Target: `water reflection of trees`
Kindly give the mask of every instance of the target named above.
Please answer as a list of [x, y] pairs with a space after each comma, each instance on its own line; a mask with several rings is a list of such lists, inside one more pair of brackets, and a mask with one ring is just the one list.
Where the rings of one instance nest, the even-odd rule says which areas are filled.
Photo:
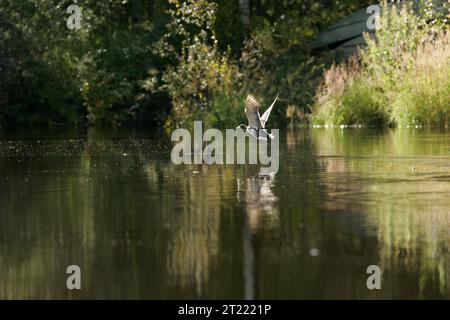
[[[331, 212], [321, 205], [328, 199], [326, 187], [321, 180], [323, 172], [320, 163], [315, 155], [314, 142], [308, 130], [293, 130], [287, 132], [286, 141], [281, 141], [280, 160], [280, 170], [273, 184], [272, 191], [277, 200], [274, 206], [280, 214], [277, 229], [261, 228], [255, 237], [256, 255], [257, 298], [287, 298], [292, 299], [373, 297], [365, 287], [365, 274], [361, 272], [370, 257], [369, 253], [376, 249], [377, 241], [372, 236], [364, 240], [352, 233], [357, 223], [348, 212], [338, 210]], [[310, 256], [310, 249], [318, 249], [319, 256]]]
[[[450, 138], [437, 134], [422, 134], [399, 131], [381, 131], [301, 130], [287, 132], [280, 145], [280, 172], [273, 178], [260, 178], [256, 166], [175, 166], [170, 163], [170, 146], [157, 139], [113, 139], [90, 134], [85, 139], [38, 142], [15, 141], [12, 145], [0, 143], [0, 277], [0, 298], [104, 297], [109, 298], [335, 298], [414, 297], [414, 292], [421, 292], [420, 297], [448, 297], [449, 279], [448, 247], [449, 235], [448, 191], [450, 183], [448, 155]], [[383, 292], [369, 292], [365, 286], [365, 267], [378, 262], [386, 271]], [[82, 292], [67, 292], [65, 267], [70, 264], [80, 264], [83, 273]], [[320, 255], [314, 258], [308, 254], [310, 248], [319, 248]]]
[[408, 130], [389, 130], [385, 132], [349, 130], [317, 130], [312, 134], [324, 173], [322, 180], [329, 196], [325, 206], [331, 209], [357, 208], [367, 217], [366, 230], [376, 233], [379, 243], [379, 263], [385, 271], [387, 291], [394, 292], [419, 292], [419, 297], [431, 297], [448, 296], [450, 285], [449, 273], [450, 267], [448, 252], [450, 237], [450, 199], [446, 196], [450, 191], [450, 183], [448, 150], [450, 146], [450, 137], [439, 133]]
[[[125, 298], [243, 297], [242, 242], [242, 227], [245, 221], [245, 205], [235, 201], [237, 192], [236, 175], [245, 175], [246, 167], [222, 166], [175, 166], [170, 163], [170, 148], [156, 140], [142, 139], [123, 139], [117, 140], [88, 135], [87, 139], [39, 142], [13, 142], [22, 149], [16, 153], [2, 153], [5, 157], [0, 162], [0, 173], [9, 180], [1, 180], [0, 204], [6, 209], [2, 214], [0, 253], [1, 295], [5, 298], [97, 297]], [[66, 275], [65, 268], [71, 264], [79, 264], [82, 270], [84, 290], [69, 292], [65, 286]]]
[[[84, 262], [90, 263], [92, 256], [90, 237], [93, 230], [93, 221], [89, 211], [90, 199], [83, 196], [89, 195], [92, 190], [88, 177], [82, 170], [83, 164], [79, 158], [69, 156], [83, 151], [83, 142], [75, 140], [64, 143], [44, 141], [28, 142], [18, 141], [1, 143], [0, 180], [0, 202], [1, 208], [0, 239], [0, 293], [2, 298], [52, 298], [56, 290], [60, 293], [67, 291], [58, 288], [65, 287], [65, 267], [71, 264], [71, 256], [84, 254]], [[67, 244], [78, 242], [84, 246], [72, 246], [66, 251]], [[72, 171], [79, 171], [75, 176]], [[63, 170], [70, 171], [66, 175]]]

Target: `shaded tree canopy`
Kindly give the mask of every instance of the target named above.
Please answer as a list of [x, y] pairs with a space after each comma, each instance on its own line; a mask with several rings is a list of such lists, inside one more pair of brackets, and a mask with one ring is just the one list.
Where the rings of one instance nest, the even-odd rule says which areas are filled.
[[[214, 111], [209, 124], [224, 124], [232, 121], [240, 97], [247, 91], [257, 92], [263, 100], [279, 91], [283, 92], [285, 99], [299, 110], [306, 111], [313, 95], [314, 78], [323, 61], [311, 57], [309, 53], [311, 40], [323, 29], [338, 19], [366, 5], [369, 1], [258, 0], [249, 1], [203, 0], [196, 1], [160, 0], [121, 0], [101, 1], [49, 0], [31, 1], [3, 0], [0, 9], [0, 125], [5, 126], [39, 123], [51, 124], [118, 123], [130, 120], [152, 121], [169, 124], [180, 123], [187, 113], [203, 118], [206, 111]], [[79, 5], [82, 10], [81, 30], [76, 31], [67, 29], [67, 7], [72, 4]], [[284, 114], [279, 113], [276, 117], [283, 121]]]

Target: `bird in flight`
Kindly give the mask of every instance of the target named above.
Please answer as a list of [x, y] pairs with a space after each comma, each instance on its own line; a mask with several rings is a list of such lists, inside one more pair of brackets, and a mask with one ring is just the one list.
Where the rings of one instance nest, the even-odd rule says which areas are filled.
[[249, 94], [246, 99], [245, 109], [245, 113], [247, 117], [248, 121], [248, 126], [241, 124], [236, 128], [240, 128], [251, 135], [257, 139], [262, 140], [274, 139], [273, 135], [268, 133], [265, 127], [269, 117], [274, 105], [278, 99], [278, 95], [261, 117], [259, 111], [260, 105], [256, 98], [251, 94]]

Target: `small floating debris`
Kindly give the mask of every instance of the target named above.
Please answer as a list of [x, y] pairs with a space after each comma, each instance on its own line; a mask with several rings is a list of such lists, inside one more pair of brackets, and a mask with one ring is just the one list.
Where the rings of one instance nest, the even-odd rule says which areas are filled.
[[123, 153], [124, 158], [125, 157], [129, 155], [127, 153]]
[[311, 248], [308, 253], [309, 253], [310, 256], [316, 257], [320, 255], [320, 250], [316, 248]]
[[198, 174], [200, 172], [198, 171], [193, 171], [193, 174]]

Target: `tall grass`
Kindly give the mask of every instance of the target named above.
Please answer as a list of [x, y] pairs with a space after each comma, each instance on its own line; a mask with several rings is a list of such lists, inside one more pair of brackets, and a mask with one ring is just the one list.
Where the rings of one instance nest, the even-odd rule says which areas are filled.
[[367, 47], [349, 60], [339, 65], [334, 65], [326, 71], [322, 84], [317, 91], [315, 105], [312, 118], [314, 123], [319, 124], [337, 125], [346, 124], [375, 125], [386, 124], [402, 126], [416, 125], [444, 126], [448, 125], [450, 114], [450, 35], [444, 14], [433, 11], [429, 1], [415, 9], [406, 4], [400, 8], [383, 4], [383, 13], [378, 22], [376, 37], [372, 38], [366, 35]]
[[450, 118], [450, 33], [439, 35], [436, 40], [431, 43], [426, 43], [420, 47], [414, 57], [411, 57], [413, 64], [408, 70], [403, 80], [398, 83], [396, 90], [396, 95], [393, 99], [391, 117], [398, 125], [431, 125], [448, 126]]

